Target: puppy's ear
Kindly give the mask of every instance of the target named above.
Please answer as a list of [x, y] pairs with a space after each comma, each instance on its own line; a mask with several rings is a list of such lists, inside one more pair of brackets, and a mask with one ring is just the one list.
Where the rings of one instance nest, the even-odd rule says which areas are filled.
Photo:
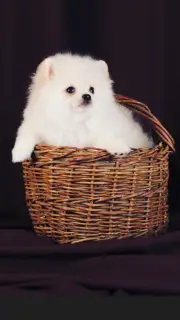
[[109, 77], [109, 73], [108, 66], [106, 62], [102, 60], [99, 60], [98, 63], [103, 73], [108, 77]]
[[35, 74], [36, 80], [37, 80], [39, 84], [43, 85], [44, 84], [51, 79], [54, 75], [54, 70], [53, 59], [52, 57], [48, 57], [41, 62], [37, 68], [36, 75]]

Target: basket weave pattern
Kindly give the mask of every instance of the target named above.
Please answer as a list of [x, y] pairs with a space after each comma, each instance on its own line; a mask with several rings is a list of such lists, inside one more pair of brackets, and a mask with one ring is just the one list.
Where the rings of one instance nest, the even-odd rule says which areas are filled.
[[23, 162], [23, 171], [27, 205], [29, 209], [35, 232], [40, 235], [46, 235], [61, 243], [73, 243], [91, 240], [102, 240], [115, 238], [134, 237], [149, 235], [154, 235], [167, 229], [168, 221], [168, 205], [169, 153], [174, 150], [174, 141], [168, 132], [152, 114], [146, 105], [121, 96], [116, 96], [119, 102], [139, 113], [150, 120], [162, 141], [152, 149], [143, 149], [135, 150], [126, 156], [112, 156], [103, 150], [93, 148], [83, 149], [68, 147], [55, 147], [47, 145], [37, 145], [34, 150], [35, 160], [31, 159]]

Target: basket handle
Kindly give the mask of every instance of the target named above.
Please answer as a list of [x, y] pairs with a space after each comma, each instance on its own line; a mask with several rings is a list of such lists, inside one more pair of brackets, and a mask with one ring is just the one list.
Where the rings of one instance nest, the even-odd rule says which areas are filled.
[[170, 134], [163, 126], [160, 122], [152, 113], [148, 107], [143, 103], [137, 101], [133, 99], [120, 95], [115, 95], [116, 100], [121, 104], [130, 109], [135, 111], [137, 113], [148, 119], [153, 125], [154, 129], [156, 132], [166, 144], [170, 147], [172, 151], [175, 151], [175, 144], [174, 140]]

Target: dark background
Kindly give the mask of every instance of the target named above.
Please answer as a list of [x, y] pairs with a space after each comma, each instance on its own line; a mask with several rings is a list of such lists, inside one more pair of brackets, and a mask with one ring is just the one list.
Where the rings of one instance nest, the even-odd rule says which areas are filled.
[[[32, 1], [10, 0], [2, 0], [0, 10], [0, 40], [1, 45], [0, 54], [1, 86], [0, 131], [0, 222], [1, 233], [0, 240], [4, 241], [2, 228], [8, 229], [12, 228], [21, 229], [30, 228], [31, 224], [25, 204], [21, 165], [11, 163], [11, 150], [14, 144], [15, 134], [21, 118], [21, 114], [25, 104], [26, 94], [30, 76], [42, 59], [51, 54], [61, 51], [69, 50], [78, 53], [87, 53], [104, 60], [108, 63], [111, 75], [115, 82], [115, 88], [116, 92], [136, 99], [146, 103], [163, 124], [170, 131], [176, 142], [176, 153], [172, 155], [170, 165], [170, 184], [169, 189], [170, 195], [169, 199], [170, 207], [171, 230], [179, 229], [180, 221], [180, 207], [179, 203], [180, 193], [179, 181], [180, 177], [180, 131], [179, 126], [180, 107], [179, 103], [180, 69], [180, 46], [179, 42], [180, 24], [179, 14], [180, 10], [180, 2], [176, 0], [84, 0], [40, 0]], [[11, 234], [6, 233], [8, 240]], [[23, 236], [19, 242], [23, 241]]]

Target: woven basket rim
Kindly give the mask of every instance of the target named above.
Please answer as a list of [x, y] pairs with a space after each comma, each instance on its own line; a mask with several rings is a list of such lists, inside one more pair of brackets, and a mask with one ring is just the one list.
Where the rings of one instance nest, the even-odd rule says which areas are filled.
[[95, 163], [101, 165], [102, 161], [106, 162], [109, 161], [118, 161], [119, 165], [127, 167], [129, 165], [134, 165], [146, 159], [149, 161], [149, 159], [156, 159], [158, 162], [158, 159], [167, 158], [172, 151], [168, 146], [163, 146], [162, 142], [152, 148], [132, 150], [128, 155], [115, 155], [109, 154], [106, 150], [102, 149], [92, 148], [88, 148], [64, 147], [55, 147], [50, 145], [42, 144], [36, 145], [31, 159], [25, 160], [24, 163], [29, 163], [30, 166], [32, 160], [36, 162], [38, 166], [45, 166], [51, 164], [51, 165], [59, 163], [59, 166], [64, 165], [64, 161], [68, 165], [75, 165], [91, 163]]

